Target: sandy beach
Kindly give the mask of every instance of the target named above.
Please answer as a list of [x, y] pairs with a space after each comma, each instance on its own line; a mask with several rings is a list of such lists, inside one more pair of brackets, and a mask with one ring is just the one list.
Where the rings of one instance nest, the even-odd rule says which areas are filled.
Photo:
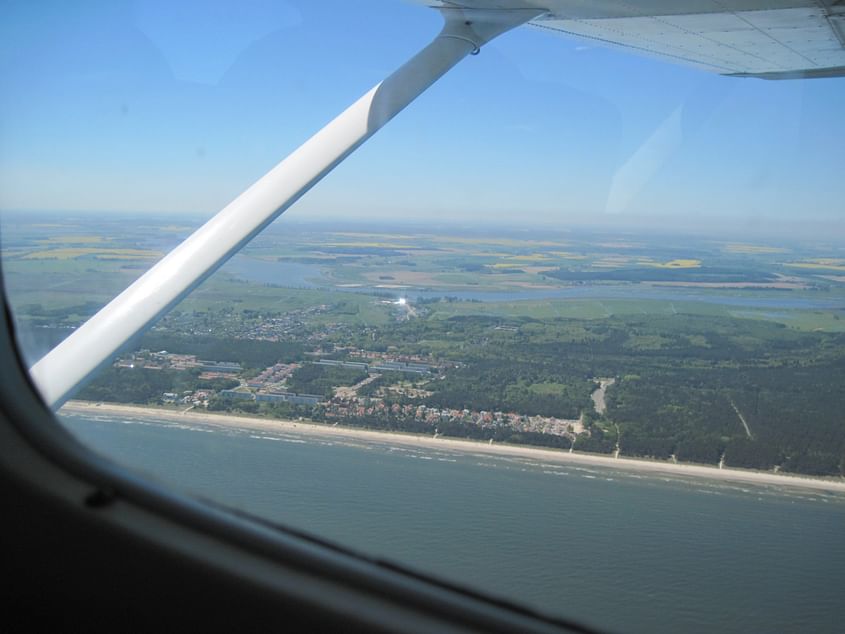
[[58, 413], [98, 416], [114, 416], [138, 419], [150, 419], [270, 432], [285, 432], [319, 437], [394, 444], [406, 446], [505, 456], [567, 464], [617, 468], [642, 473], [696, 477], [740, 483], [785, 487], [794, 487], [845, 494], [845, 480], [825, 479], [747, 470], [662, 462], [566, 451], [529, 446], [494, 444], [463, 439], [426, 436], [407, 433], [377, 431], [296, 421], [272, 419], [208, 412], [204, 410], [178, 411], [140, 406], [79, 401], [69, 401]]

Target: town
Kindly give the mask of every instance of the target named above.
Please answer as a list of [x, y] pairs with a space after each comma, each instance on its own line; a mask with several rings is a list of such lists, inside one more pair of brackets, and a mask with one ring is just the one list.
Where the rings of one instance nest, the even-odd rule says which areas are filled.
[[[144, 349], [123, 355], [113, 365], [118, 368], [184, 372], [193, 370], [199, 383], [216, 381], [219, 389], [202, 388], [181, 392], [162, 392], [157, 400], [166, 405], [185, 405], [189, 408], [243, 409], [246, 404], [288, 404], [299, 407], [295, 412], [318, 421], [360, 423], [369, 419], [401, 425], [411, 423], [416, 430], [421, 426], [436, 436], [443, 425], [458, 424], [484, 430], [506, 429], [512, 431], [567, 438], [571, 445], [579, 435], [588, 434], [583, 416], [573, 419], [499, 411], [430, 407], [421, 402], [432, 393], [425, 389], [427, 382], [445, 380], [445, 370], [456, 364], [436, 363], [432, 359], [360, 350], [344, 350], [349, 360], [320, 358], [302, 363], [276, 363], [253, 375], [237, 362], [201, 360], [194, 355]], [[295, 392], [293, 387], [304, 382], [296, 380], [306, 372], [325, 369], [346, 371], [346, 376], [361, 379], [350, 385], [337, 385], [322, 393]]]

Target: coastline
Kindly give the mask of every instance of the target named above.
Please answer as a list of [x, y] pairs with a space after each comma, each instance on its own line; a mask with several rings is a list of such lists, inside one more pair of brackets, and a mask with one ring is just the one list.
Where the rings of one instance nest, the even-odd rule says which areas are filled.
[[176, 411], [143, 406], [83, 401], [68, 401], [58, 413], [122, 416], [139, 419], [156, 419], [174, 422], [190, 422], [202, 425], [272, 432], [289, 432], [317, 437], [388, 443], [431, 449], [446, 449], [461, 452], [471, 452], [492, 455], [533, 459], [564, 464], [615, 468], [627, 471], [657, 475], [674, 475], [750, 484], [809, 489], [817, 491], [845, 494], [845, 480], [828, 480], [809, 476], [778, 474], [767, 472], [691, 464], [666, 463], [651, 460], [609, 456], [579, 452], [572, 453], [551, 448], [502, 444], [490, 444], [469, 439], [437, 437], [408, 433], [325, 425], [309, 422], [254, 417], [202, 411]]

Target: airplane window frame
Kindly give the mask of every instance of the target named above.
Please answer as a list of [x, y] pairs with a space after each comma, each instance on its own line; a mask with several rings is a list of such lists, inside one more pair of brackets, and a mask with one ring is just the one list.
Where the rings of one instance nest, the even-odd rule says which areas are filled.
[[299, 530], [236, 511], [209, 500], [191, 497], [163, 484], [138, 475], [85, 446], [63, 427], [39, 394], [18, 349], [0, 263], [0, 421], [0, 477], [24, 480], [65, 504], [73, 512], [122, 530], [163, 550], [175, 552], [231, 578], [243, 578], [279, 597], [302, 602], [311, 609], [332, 611], [337, 618], [359, 626], [401, 631], [481, 630], [486, 631], [593, 631], [583, 625], [539, 614], [526, 607], [500, 599], [358, 553]]

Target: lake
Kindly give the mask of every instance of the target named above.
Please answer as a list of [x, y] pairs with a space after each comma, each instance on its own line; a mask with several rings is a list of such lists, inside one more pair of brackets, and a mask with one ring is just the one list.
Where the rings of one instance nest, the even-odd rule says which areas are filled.
[[221, 270], [250, 282], [294, 288], [311, 288], [368, 294], [390, 294], [398, 298], [402, 296], [414, 300], [422, 298], [429, 299], [447, 296], [469, 301], [494, 302], [558, 299], [636, 299], [702, 302], [732, 306], [762, 309], [819, 309], [845, 308], [842, 298], [794, 296], [790, 291], [749, 291], [733, 294], [721, 292], [717, 289], [702, 291], [697, 289], [629, 284], [599, 284], [543, 289], [521, 288], [507, 291], [423, 290], [412, 288], [405, 290], [372, 286], [339, 287], [331, 285], [322, 275], [319, 265], [287, 261], [261, 260], [243, 255], [235, 255]]

